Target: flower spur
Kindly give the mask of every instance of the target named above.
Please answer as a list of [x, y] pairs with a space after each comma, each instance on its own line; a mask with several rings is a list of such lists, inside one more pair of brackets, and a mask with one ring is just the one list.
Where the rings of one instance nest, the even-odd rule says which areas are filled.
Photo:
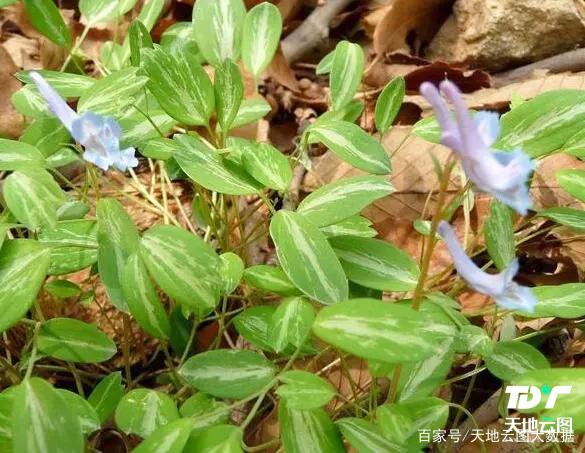
[[84, 159], [105, 171], [112, 165], [120, 171], [125, 171], [138, 165], [134, 148], [127, 148], [121, 151], [119, 145], [121, 130], [115, 118], [103, 116], [92, 112], [87, 112], [79, 115], [68, 105], [39, 73], [32, 70], [29, 74], [53, 114], [59, 119], [75, 140], [85, 148], [83, 155]]
[[[420, 86], [420, 91], [433, 107], [441, 129], [441, 143], [450, 148], [456, 153], [468, 178], [481, 190], [490, 193], [505, 204], [511, 207], [524, 216], [532, 205], [527, 184], [528, 177], [535, 167], [529, 157], [519, 149], [508, 152], [493, 151], [491, 147], [498, 137], [500, 131], [498, 115], [491, 112], [478, 112], [472, 117], [465, 104], [458, 88], [451, 81], [443, 81], [440, 85], [440, 92], [433, 84], [426, 82]], [[447, 104], [441, 95], [441, 93], [449, 100], [454, 107], [455, 112], [454, 116], [449, 112]]]
[[474, 289], [493, 298], [498, 306], [511, 310], [518, 310], [532, 313], [536, 304], [536, 300], [530, 288], [519, 285], [512, 280], [520, 268], [516, 258], [503, 272], [496, 274], [489, 274], [480, 269], [466, 254], [459, 242], [451, 226], [443, 220], [438, 227], [438, 231], [446, 243], [456, 268], [460, 276]]

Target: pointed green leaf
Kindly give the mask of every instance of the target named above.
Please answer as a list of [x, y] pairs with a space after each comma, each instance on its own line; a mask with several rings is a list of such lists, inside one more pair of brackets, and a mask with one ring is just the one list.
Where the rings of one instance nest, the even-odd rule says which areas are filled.
[[386, 85], [378, 97], [375, 108], [375, 120], [376, 128], [380, 134], [386, 133], [390, 128], [400, 110], [405, 94], [405, 81], [403, 77], [396, 77]]
[[146, 439], [159, 428], [168, 424], [179, 418], [179, 414], [174, 402], [171, 397], [161, 392], [153, 390], [140, 388], [132, 390], [122, 397], [115, 411], [115, 421], [119, 429], [128, 434], [136, 434]]
[[28, 18], [33, 26], [51, 41], [62, 47], [69, 48], [71, 45], [71, 35], [69, 30], [62, 17], [58, 8], [52, 0], [24, 0], [24, 6], [26, 10]]
[[104, 423], [111, 415], [114, 411], [124, 394], [124, 387], [122, 384], [122, 376], [120, 371], [114, 372], [105, 377], [97, 384], [88, 398], [88, 402], [94, 407], [98, 416], [100, 423]]
[[245, 170], [252, 176], [267, 187], [280, 191], [284, 191], [288, 188], [293, 176], [292, 170], [288, 159], [277, 149], [271, 145], [266, 143], [259, 143], [256, 147], [247, 149], [242, 153], [242, 160]]
[[282, 30], [282, 18], [279, 9], [271, 3], [263, 2], [251, 9], [247, 14], [244, 22], [242, 38], [242, 58], [244, 63], [253, 76], [257, 78], [261, 73], [268, 66], [274, 55], [279, 44]]
[[327, 237], [352, 236], [370, 238], [377, 236], [378, 232], [372, 227], [372, 222], [366, 218], [358, 215], [355, 215], [334, 224], [319, 228]]
[[219, 401], [204, 393], [199, 392], [186, 400], [182, 405], [179, 410], [182, 417], [190, 419], [193, 430], [221, 424], [228, 423], [230, 416], [230, 411], [229, 407], [226, 403]]
[[[214, 86], [216, 112], [220, 128], [225, 133], [230, 129], [237, 115], [244, 97], [244, 87], [242, 78], [238, 66], [231, 60], [227, 60], [216, 68]], [[225, 0], [218, 0], [219, 3]]]
[[0, 171], [10, 171], [38, 167], [44, 167], [46, 164], [44, 157], [40, 151], [34, 146], [22, 142], [0, 138]]
[[222, 294], [230, 294], [237, 288], [242, 278], [244, 271], [244, 264], [241, 258], [237, 255], [231, 252], [227, 252], [219, 256], [220, 261], [219, 268], [219, 272], [223, 283]]
[[330, 75], [331, 97], [334, 110], [339, 110], [351, 101], [359, 88], [364, 68], [364, 54], [362, 48], [357, 44], [351, 43], [347, 41], [342, 41], [336, 46], [333, 58]]
[[57, 391], [61, 397], [65, 400], [65, 404], [78, 419], [83, 434], [88, 435], [100, 429], [101, 424], [96, 411], [86, 400], [76, 393], [63, 389], [57, 389]]
[[263, 98], [255, 98], [253, 99], [243, 100], [240, 106], [237, 114], [232, 123], [231, 128], [236, 128], [255, 122], [262, 118], [271, 111], [271, 105]]
[[285, 296], [298, 295], [302, 293], [295, 287], [281, 267], [268, 265], [256, 265], [246, 269], [244, 273], [244, 277], [248, 283], [255, 287], [263, 290], [267, 292], [273, 292]]
[[82, 291], [80, 287], [76, 284], [70, 281], [66, 280], [53, 280], [45, 284], [44, 288], [47, 292], [55, 297], [63, 299], [74, 297], [80, 295]]
[[333, 62], [333, 61], [335, 54], [335, 49], [334, 49], [324, 56], [318, 64], [315, 70], [317, 76], [318, 75], [324, 75], [330, 73]]
[[359, 453], [373, 453], [382, 452], [392, 453], [396, 452], [405, 453], [406, 449], [383, 436], [381, 431], [377, 425], [367, 420], [352, 417], [350, 418], [343, 418], [335, 422], [342, 434]]
[[20, 142], [27, 143], [35, 147], [45, 157], [49, 157], [59, 150], [71, 140], [69, 133], [57, 118], [53, 117], [43, 116], [33, 121], [24, 131], [20, 138]]
[[221, 452], [222, 453], [243, 453], [242, 447], [243, 439], [243, 433], [241, 428], [231, 425], [218, 425], [195, 431], [192, 435], [184, 451], [207, 453]]
[[[96, 83], [96, 79], [83, 75], [42, 69], [35, 71], [41, 74], [46, 81], [62, 96], [67, 98], [72, 97], [78, 97], [91, 87]], [[17, 74], [17, 78], [23, 82], [29, 84], [33, 83], [28, 71], [22, 71]], [[33, 90], [38, 91], [35, 85], [30, 85]]]
[[153, 43], [149, 32], [141, 21], [135, 19], [131, 24], [128, 31], [128, 35], [130, 50], [130, 60], [133, 66], [139, 66], [141, 59], [141, 49], [146, 48], [153, 48]]
[[266, 351], [273, 352], [274, 350], [269, 338], [269, 327], [276, 308], [272, 306], [254, 306], [245, 310], [234, 318], [234, 325], [237, 331], [244, 339], [260, 349]]
[[331, 304], [346, 299], [348, 294], [348, 287], [347, 280], [337, 257], [323, 234], [312, 224], [303, 218], [300, 214], [289, 211], [281, 210], [276, 213], [272, 219], [270, 226], [270, 234], [275, 244], [277, 253], [281, 266], [293, 284], [307, 295], [323, 303]]
[[307, 339], [315, 316], [313, 308], [310, 303], [301, 297], [293, 297], [282, 301], [272, 316], [271, 322], [269, 328], [269, 340], [277, 353], [282, 352], [290, 342], [297, 348], [301, 346]]
[[585, 230], [585, 211], [579, 209], [564, 207], [552, 207], [539, 212], [540, 216], [548, 218], [561, 225], [567, 226], [576, 230], [581, 231]]
[[79, 0], [79, 9], [81, 13], [86, 19], [88, 23], [92, 25], [98, 23], [107, 22], [120, 17], [133, 8], [137, 0], [119, 0], [115, 1], [107, 0]]
[[285, 400], [287, 405], [290, 409], [303, 410], [309, 410], [324, 406], [335, 396], [336, 392], [330, 382], [309, 372], [297, 370], [284, 372], [279, 378], [284, 385], [279, 386], [276, 393]]
[[160, 427], [155, 431], [134, 450], [135, 453], [174, 453], [183, 451], [191, 433], [193, 422], [189, 419], [179, 419]]
[[394, 190], [393, 186], [382, 177], [372, 176], [358, 176], [337, 181], [321, 187], [305, 198], [298, 206], [298, 212], [309, 221], [319, 227], [335, 224], [343, 220], [360, 213], [363, 209], [375, 201], [391, 194]]
[[556, 178], [560, 186], [571, 195], [581, 201], [585, 201], [585, 170], [564, 169], [556, 172]]
[[486, 364], [489, 371], [497, 377], [505, 381], [510, 381], [523, 374], [532, 370], [538, 369], [549, 368], [549, 362], [543, 354], [531, 345], [518, 341], [503, 341], [495, 344], [493, 348], [484, 358]]
[[491, 204], [491, 209], [490, 214], [485, 223], [485, 238], [488, 252], [497, 268], [502, 272], [516, 257], [515, 247], [514, 228], [510, 208], [499, 201], [494, 199]]

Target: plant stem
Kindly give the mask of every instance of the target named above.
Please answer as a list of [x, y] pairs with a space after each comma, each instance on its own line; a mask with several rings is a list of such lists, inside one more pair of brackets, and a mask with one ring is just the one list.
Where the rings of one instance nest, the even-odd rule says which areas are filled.
[[85, 39], [90, 29], [90, 25], [89, 24], [85, 26], [85, 27], [78, 39], [77, 39], [75, 44], [70, 51], [69, 54], [60, 69], [59, 72], [63, 72], [66, 68], [71, 60], [72, 57], [74, 53], [78, 50]]

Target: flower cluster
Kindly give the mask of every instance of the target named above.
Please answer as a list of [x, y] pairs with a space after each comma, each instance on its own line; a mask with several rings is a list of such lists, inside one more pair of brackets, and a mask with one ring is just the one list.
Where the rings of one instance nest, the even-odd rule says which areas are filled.
[[[440, 90], [430, 83], [423, 83], [420, 88], [420, 93], [432, 104], [441, 129], [441, 143], [453, 150], [458, 157], [467, 177], [481, 190], [489, 193], [524, 216], [532, 204], [529, 193], [528, 179], [534, 168], [532, 161], [522, 150], [518, 149], [509, 152], [495, 151], [491, 148], [499, 136], [499, 119], [497, 114], [489, 112], [478, 112], [473, 117], [468, 110], [456, 85], [449, 81], [445, 81], [440, 84]], [[483, 271], [466, 255], [450, 225], [442, 221], [438, 230], [447, 245], [459, 275], [475, 290], [492, 297], [499, 306], [511, 310], [534, 311], [536, 300], [530, 289], [519, 285], [512, 280], [520, 267], [516, 259], [500, 274], [490, 274]], [[454, 114], [449, 111], [447, 104], [441, 93], [450, 101], [454, 108]]]
[[120, 171], [125, 171], [138, 165], [134, 148], [128, 148], [120, 150], [120, 141], [121, 131], [120, 127], [114, 118], [100, 115], [92, 112], [87, 112], [79, 115], [68, 105], [39, 73], [31, 71], [30, 76], [53, 114], [59, 119], [75, 140], [85, 148], [83, 155], [84, 159], [105, 171], [112, 165]]

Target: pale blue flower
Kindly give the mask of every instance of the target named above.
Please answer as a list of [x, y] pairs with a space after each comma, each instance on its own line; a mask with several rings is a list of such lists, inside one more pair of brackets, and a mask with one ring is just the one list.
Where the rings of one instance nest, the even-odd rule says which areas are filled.
[[121, 130], [115, 118], [103, 116], [92, 112], [87, 112], [79, 115], [68, 105], [39, 73], [32, 71], [28, 73], [47, 103], [51, 111], [63, 124], [75, 140], [85, 148], [83, 158], [105, 171], [112, 165], [120, 171], [125, 171], [138, 165], [134, 148], [127, 148], [121, 151], [119, 145]]
[[467, 255], [461, 246], [451, 226], [447, 222], [443, 221], [439, 224], [438, 231], [446, 243], [458, 273], [473, 289], [493, 298], [498, 306], [511, 310], [517, 310], [532, 313], [536, 304], [536, 300], [530, 288], [519, 285], [512, 280], [520, 268], [516, 258], [503, 272], [496, 274], [489, 274], [480, 269]]
[[445, 101], [436, 87], [427, 81], [421, 85], [420, 91], [433, 107], [442, 132], [441, 143], [455, 151], [467, 176], [480, 190], [490, 193], [501, 201], [514, 209], [521, 215], [525, 215], [532, 204], [529, 193], [528, 178], [535, 167], [529, 157], [519, 149], [508, 152], [494, 151], [491, 147], [499, 136], [499, 122], [497, 114], [490, 112], [479, 112], [472, 117], [465, 104], [458, 88], [451, 81], [445, 81], [440, 84], [440, 91], [454, 105], [455, 115], [451, 114]]

